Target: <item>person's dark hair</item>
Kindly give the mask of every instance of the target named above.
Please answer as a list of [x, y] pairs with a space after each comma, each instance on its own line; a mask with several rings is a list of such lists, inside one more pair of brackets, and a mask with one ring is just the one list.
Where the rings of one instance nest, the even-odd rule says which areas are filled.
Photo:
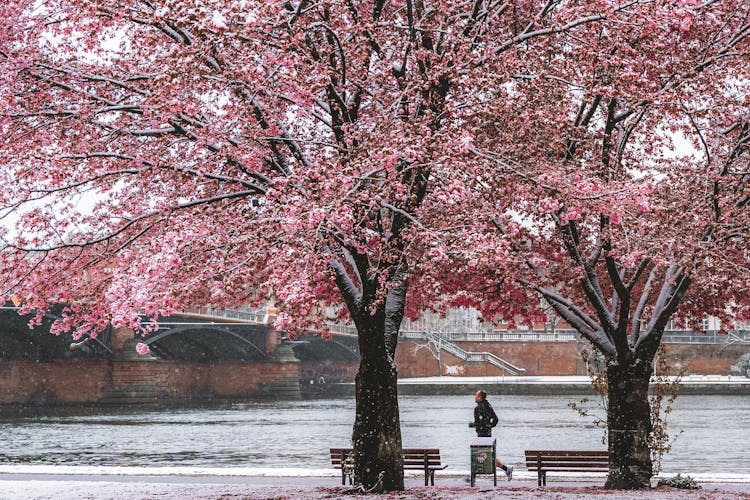
[[478, 390], [477, 393], [483, 401], [484, 400], [485, 400], [487, 396], [486, 392], [482, 390]]

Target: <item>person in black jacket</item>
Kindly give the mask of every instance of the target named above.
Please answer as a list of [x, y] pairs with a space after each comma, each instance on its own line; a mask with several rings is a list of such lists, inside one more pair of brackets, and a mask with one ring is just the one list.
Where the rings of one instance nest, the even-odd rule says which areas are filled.
[[[478, 437], [491, 437], [493, 428], [498, 424], [499, 420], [493, 408], [486, 398], [486, 392], [482, 390], [478, 390], [475, 395], [476, 406], [474, 410], [474, 421], [469, 423], [469, 426], [475, 428]], [[513, 469], [512, 465], [505, 466], [500, 459], [496, 457], [496, 465], [505, 472], [509, 481], [512, 479]]]

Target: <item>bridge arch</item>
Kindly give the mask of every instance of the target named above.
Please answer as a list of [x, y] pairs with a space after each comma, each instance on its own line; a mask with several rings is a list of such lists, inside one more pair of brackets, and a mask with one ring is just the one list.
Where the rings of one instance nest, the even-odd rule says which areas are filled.
[[162, 359], [186, 361], [260, 361], [268, 358], [265, 346], [270, 327], [263, 325], [231, 324], [220, 324], [193, 322], [178, 322], [172, 323], [160, 322], [159, 330], [139, 340], [149, 346], [153, 354]]

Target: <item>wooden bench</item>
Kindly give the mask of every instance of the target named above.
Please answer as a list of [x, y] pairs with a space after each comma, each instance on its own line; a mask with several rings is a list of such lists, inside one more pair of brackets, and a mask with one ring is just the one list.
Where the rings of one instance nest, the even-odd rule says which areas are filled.
[[[404, 470], [423, 470], [425, 477], [425, 487], [428, 483], [434, 486], [434, 473], [438, 470], [444, 470], [448, 465], [441, 465], [440, 449], [408, 448], [403, 449], [404, 466]], [[331, 462], [335, 469], [341, 469], [341, 475], [342, 485], [346, 484], [347, 476], [351, 485], [353, 481], [354, 469], [353, 452], [352, 448], [330, 448]]]
[[547, 472], [609, 472], [609, 459], [608, 452], [599, 450], [595, 451], [546, 450], [525, 450], [525, 454], [526, 466], [529, 471], [537, 471], [538, 475], [538, 486], [546, 486], [546, 476]]

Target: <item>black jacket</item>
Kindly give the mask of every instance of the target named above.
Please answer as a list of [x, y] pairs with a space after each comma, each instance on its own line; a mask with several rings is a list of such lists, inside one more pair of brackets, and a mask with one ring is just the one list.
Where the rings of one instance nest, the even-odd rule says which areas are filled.
[[478, 437], [491, 437], [492, 432], [492, 428], [496, 426], [499, 420], [495, 412], [490, 404], [487, 400], [483, 400], [476, 404], [474, 411], [474, 426]]

